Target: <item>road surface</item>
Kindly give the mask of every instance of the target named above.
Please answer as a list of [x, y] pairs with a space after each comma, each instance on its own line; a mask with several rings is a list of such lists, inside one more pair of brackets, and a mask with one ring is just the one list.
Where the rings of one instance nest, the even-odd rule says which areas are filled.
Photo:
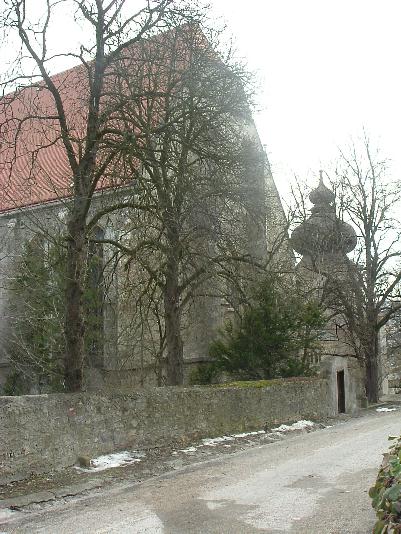
[[342, 534], [366, 534], [372, 531], [375, 518], [367, 491], [374, 481], [383, 453], [388, 447], [387, 435], [401, 433], [401, 410], [389, 412], [377, 412], [311, 433], [298, 434], [283, 441], [268, 444], [199, 464], [129, 487], [116, 487], [91, 496], [53, 505], [37, 511], [9, 512], [9, 518], [0, 525], [0, 534], [96, 534], [135, 534], [247, 533]]

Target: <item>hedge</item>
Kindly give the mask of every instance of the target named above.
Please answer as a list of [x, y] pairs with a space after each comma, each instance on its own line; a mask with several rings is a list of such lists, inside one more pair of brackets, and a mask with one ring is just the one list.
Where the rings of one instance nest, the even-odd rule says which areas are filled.
[[378, 519], [373, 530], [373, 534], [390, 534], [401, 533], [401, 436], [390, 436], [389, 439], [393, 441], [388, 453], [385, 454], [383, 462], [379, 471], [375, 485], [369, 491], [369, 495], [372, 499], [372, 505], [375, 510]]

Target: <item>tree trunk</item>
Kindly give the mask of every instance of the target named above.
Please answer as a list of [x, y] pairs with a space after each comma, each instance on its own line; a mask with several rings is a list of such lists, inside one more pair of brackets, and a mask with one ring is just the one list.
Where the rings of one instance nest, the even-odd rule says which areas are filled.
[[72, 392], [82, 391], [83, 381], [84, 343], [83, 287], [84, 281], [84, 272], [86, 252], [86, 245], [85, 224], [83, 220], [75, 219], [73, 214], [67, 228], [69, 232], [68, 239], [67, 261], [66, 272], [66, 286], [65, 290], [66, 300], [65, 333], [66, 338], [65, 371], [65, 384], [67, 391]]
[[178, 263], [174, 253], [174, 257], [170, 257], [167, 264], [166, 277], [164, 293], [164, 309], [166, 337], [167, 361], [167, 385], [183, 385], [183, 344], [181, 334], [181, 314], [179, 296]]
[[365, 379], [366, 383], [366, 391], [369, 404], [370, 403], [377, 403], [379, 399], [379, 368], [378, 363], [379, 353], [378, 336], [376, 333], [372, 342], [371, 346], [366, 348], [365, 355], [365, 371], [366, 375]]

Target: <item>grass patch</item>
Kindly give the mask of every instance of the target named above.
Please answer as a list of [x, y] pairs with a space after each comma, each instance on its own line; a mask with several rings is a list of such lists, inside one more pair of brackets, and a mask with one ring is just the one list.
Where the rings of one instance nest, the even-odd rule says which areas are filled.
[[316, 379], [316, 377], [292, 377], [288, 378], [282, 378], [266, 380], [242, 381], [236, 381], [225, 383], [215, 384], [210, 387], [227, 388], [263, 388], [272, 386], [276, 385], [280, 385], [291, 382], [300, 382], [311, 381]]
[[282, 380], [260, 380], [256, 381], [235, 381], [226, 383], [218, 384], [213, 385], [213, 387], [224, 388], [263, 388], [271, 386], [278, 383], [282, 383]]

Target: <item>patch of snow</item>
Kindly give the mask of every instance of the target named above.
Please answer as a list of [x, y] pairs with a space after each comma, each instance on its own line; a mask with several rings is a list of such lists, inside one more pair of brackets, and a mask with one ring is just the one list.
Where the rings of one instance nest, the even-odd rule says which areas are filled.
[[[6, 509], [0, 509], [0, 518], [1, 528], [7, 527], [5, 522], [7, 522], [13, 519], [17, 516], [17, 517], [22, 513], [15, 510], [11, 510], [8, 508]], [[0, 534], [12, 534], [4, 530], [0, 531]]]
[[214, 501], [208, 501], [207, 503], [207, 507], [211, 510], [215, 510], [220, 508], [224, 506], [225, 504], [224, 502]]
[[139, 453], [135, 451], [123, 451], [114, 453], [107, 455], [103, 455], [98, 457], [91, 460], [92, 467], [88, 468], [84, 468], [76, 467], [77, 470], [88, 472], [96, 471], [100, 471], [108, 469], [132, 464], [140, 462], [142, 457], [145, 457], [144, 453]]
[[[177, 451], [173, 451], [171, 455], [177, 455], [180, 453], [191, 453], [195, 452], [202, 447], [214, 447], [221, 444], [224, 447], [230, 447], [232, 446], [226, 443], [233, 441], [239, 438], [243, 438], [257, 435], [266, 434], [265, 430], [255, 431], [247, 432], [212, 438], [206, 438], [201, 440], [196, 446], [192, 446], [186, 449], [182, 449]], [[316, 425], [313, 422], [305, 420], [301, 420], [289, 425], [284, 424], [279, 427], [272, 429], [272, 434], [269, 435], [278, 438], [282, 433], [297, 430], [301, 430], [311, 428]]]
[[226, 441], [233, 441], [235, 438], [232, 436], [224, 436], [220, 437], [203, 439], [202, 441], [202, 445], [200, 446], [215, 446]]
[[297, 430], [301, 430], [313, 427], [314, 423], [310, 421], [305, 420], [301, 420], [296, 422], [291, 425], [287, 425], [283, 424], [276, 428], [272, 428], [272, 432], [276, 432], [278, 433], [292, 431]]
[[193, 447], [186, 448], [188, 449], [183, 449], [179, 450], [179, 452], [188, 453], [196, 452], [197, 450], [197, 448], [192, 446]]
[[398, 409], [394, 407], [392, 408], [382, 407], [384, 408], [378, 408], [377, 407], [376, 412], [390, 412], [395, 411]]
[[256, 431], [243, 433], [231, 435], [235, 438], [239, 438], [256, 435], [265, 434], [265, 431], [263, 430], [259, 431]]

